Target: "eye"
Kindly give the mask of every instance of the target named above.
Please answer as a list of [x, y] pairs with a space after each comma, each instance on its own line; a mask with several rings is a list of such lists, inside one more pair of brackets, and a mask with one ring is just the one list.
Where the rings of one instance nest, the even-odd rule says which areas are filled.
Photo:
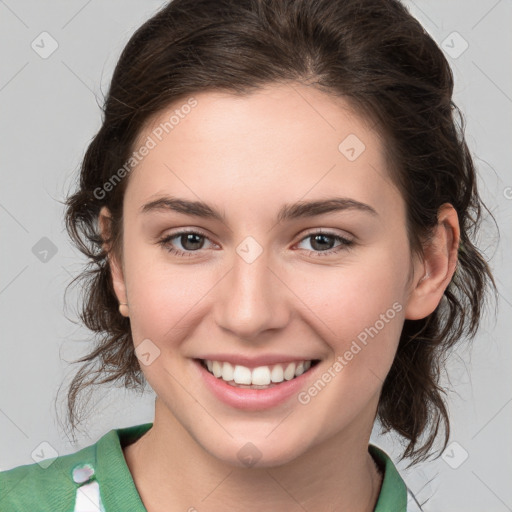
[[[193, 231], [181, 231], [166, 236], [157, 242], [170, 253], [174, 254], [181, 257], [189, 257], [204, 248], [204, 241], [210, 239], [201, 232]], [[315, 257], [320, 256], [327, 256], [346, 250], [354, 245], [355, 241], [333, 233], [320, 231], [309, 234], [300, 241], [300, 244], [307, 240], [311, 240], [311, 246], [314, 250], [306, 250], [309, 254]], [[182, 246], [183, 250], [175, 247], [176, 242], [172, 243], [175, 239]], [[332, 247], [335, 241], [339, 241], [339, 245]]]
[[[203, 248], [204, 242], [205, 240], [209, 240], [206, 236], [200, 232], [192, 231], [182, 231], [176, 233], [170, 234], [157, 242], [170, 253], [180, 256], [191, 257], [195, 251], [196, 252]], [[176, 239], [180, 243], [184, 250], [176, 249], [171, 242]]]
[[[355, 244], [354, 240], [349, 239], [333, 233], [319, 231], [317, 232], [311, 233], [301, 240], [301, 242], [311, 239], [310, 245], [314, 250], [308, 250], [309, 254], [315, 257], [320, 256], [327, 256], [346, 250]], [[332, 248], [334, 241], [338, 241], [339, 245]]]

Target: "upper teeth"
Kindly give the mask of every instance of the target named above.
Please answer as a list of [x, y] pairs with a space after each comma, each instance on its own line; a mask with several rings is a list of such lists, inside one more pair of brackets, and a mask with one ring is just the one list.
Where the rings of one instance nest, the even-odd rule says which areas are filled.
[[208, 369], [215, 377], [220, 378], [227, 382], [233, 381], [238, 384], [255, 385], [268, 385], [271, 383], [279, 383], [285, 380], [290, 380], [300, 375], [309, 369], [311, 365], [311, 360], [306, 361], [278, 364], [271, 366], [262, 366], [251, 369], [241, 365], [233, 365], [228, 362], [205, 360]]

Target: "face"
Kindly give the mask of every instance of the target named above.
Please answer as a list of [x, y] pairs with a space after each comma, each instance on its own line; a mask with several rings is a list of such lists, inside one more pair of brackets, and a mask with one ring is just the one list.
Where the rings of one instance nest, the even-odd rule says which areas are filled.
[[[113, 268], [115, 290], [120, 302], [127, 302], [135, 347], [140, 346], [141, 368], [156, 394], [161, 420], [181, 425], [203, 450], [220, 459], [240, 466], [245, 449], [262, 467], [286, 463], [338, 437], [353, 438], [371, 430], [383, 381], [393, 362], [410, 297], [410, 276], [415, 273], [406, 231], [405, 205], [386, 168], [381, 138], [344, 101], [299, 84], [272, 86], [246, 97], [210, 92], [195, 95], [195, 107], [180, 110], [186, 100], [155, 117], [139, 135], [138, 147], [152, 139], [151, 149], [129, 176], [124, 202], [123, 264]], [[167, 134], [160, 128], [176, 109], [186, 112]], [[224, 381], [258, 382], [262, 389], [233, 386]], [[186, 202], [206, 203], [194, 208]]]

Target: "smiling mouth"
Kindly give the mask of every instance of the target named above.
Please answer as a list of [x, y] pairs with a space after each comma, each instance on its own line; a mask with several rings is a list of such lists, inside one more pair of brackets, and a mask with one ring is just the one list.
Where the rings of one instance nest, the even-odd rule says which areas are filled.
[[221, 379], [231, 386], [240, 388], [253, 389], [265, 389], [273, 387], [283, 382], [292, 380], [311, 370], [315, 366], [319, 363], [319, 360], [308, 360], [264, 366], [260, 366], [252, 369], [242, 365], [234, 365], [227, 362], [198, 359], [203, 368], [217, 378]]

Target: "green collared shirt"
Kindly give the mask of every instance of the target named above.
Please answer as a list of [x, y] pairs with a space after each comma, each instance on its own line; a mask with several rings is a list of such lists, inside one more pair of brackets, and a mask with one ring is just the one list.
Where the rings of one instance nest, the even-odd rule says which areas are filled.
[[[147, 512], [139, 495], [124, 457], [122, 447], [134, 442], [152, 427], [153, 422], [129, 427], [111, 430], [95, 443], [76, 452], [51, 459], [44, 459], [36, 463], [20, 466], [0, 472], [0, 511], [5, 512], [84, 512], [94, 510], [102, 512]], [[407, 512], [407, 488], [389, 456], [377, 446], [369, 444], [369, 451], [384, 469], [384, 477], [379, 497], [374, 512]]]

